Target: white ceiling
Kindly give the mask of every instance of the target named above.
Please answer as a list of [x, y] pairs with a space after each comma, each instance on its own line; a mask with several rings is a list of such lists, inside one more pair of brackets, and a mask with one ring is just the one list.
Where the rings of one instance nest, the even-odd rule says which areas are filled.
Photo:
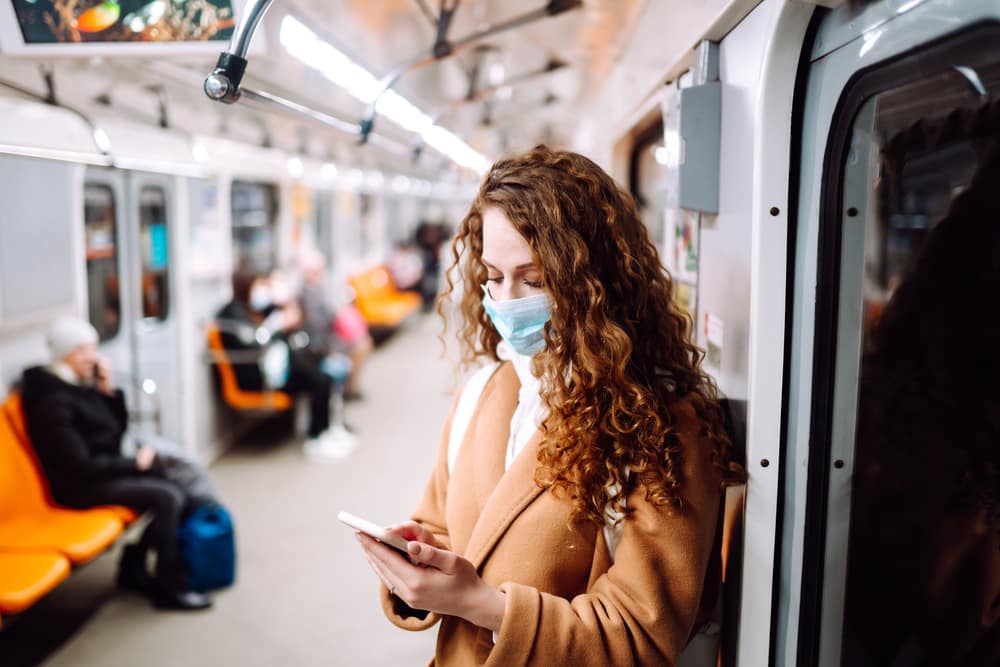
[[[490, 37], [447, 58], [406, 74], [394, 89], [489, 157], [539, 142], [570, 143], [578, 112], [599, 88], [632, 30], [646, 0], [585, 0], [583, 7]], [[276, 90], [345, 119], [356, 121], [363, 115], [364, 105], [282, 51], [277, 38], [277, 25], [289, 11], [307, 18], [315, 31], [379, 78], [416, 55], [430, 52], [437, 32], [430, 15], [439, 13], [439, 0], [274, 0], [267, 17], [268, 56], [249, 59], [248, 78], [251, 83]], [[490, 26], [545, 6], [547, 0], [459, 0], [448, 36], [454, 41]], [[471, 103], [460, 102], [470, 91], [472, 77], [478, 67], [475, 86], [480, 89], [542, 69], [553, 59], [568, 64], [563, 68], [516, 83], [506, 90]], [[385, 119], [377, 120], [377, 130], [405, 140], [405, 135]]]
[[[601, 88], [649, 0], [584, 0], [582, 7], [487, 38], [455, 55], [406, 74], [394, 89], [491, 160], [508, 151], [526, 148], [541, 141], [569, 146], [583, 110]], [[465, 176], [436, 151], [425, 150], [416, 164], [375, 147], [358, 149], [357, 138], [281, 116], [256, 112], [242, 105], [226, 106], [207, 100], [200, 85], [215, 63], [215, 55], [194, 57], [158, 57], [59, 58], [47, 64], [36, 59], [0, 59], [4, 78], [41, 93], [45, 90], [41, 68], [53, 66], [60, 100], [99, 114], [121, 114], [148, 124], [157, 120], [157, 87], [162, 88], [171, 124], [182, 132], [228, 136], [239, 140], [270, 144], [324, 158], [345, 159], [363, 166], [387, 166], [414, 173]], [[364, 115], [364, 105], [315, 70], [289, 55], [281, 45], [278, 34], [282, 18], [291, 13], [304, 18], [315, 32], [379, 78], [401, 63], [432, 48], [436, 31], [429, 14], [438, 14], [440, 0], [274, 0], [254, 41], [256, 49], [251, 50], [244, 86], [273, 93], [356, 124]], [[493, 24], [545, 7], [547, 0], [459, 0], [448, 38], [458, 40]], [[478, 90], [541, 69], [551, 60], [564, 61], [567, 67], [509, 86], [509, 95], [491, 95], [471, 103], [461, 103], [470, 90], [471, 73], [479, 66]], [[408, 147], [418, 138], [385, 118], [377, 119], [375, 131]]]

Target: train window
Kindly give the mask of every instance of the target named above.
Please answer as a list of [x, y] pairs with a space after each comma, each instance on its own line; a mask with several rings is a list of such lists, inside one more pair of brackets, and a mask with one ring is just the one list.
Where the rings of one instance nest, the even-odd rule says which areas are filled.
[[259, 273], [268, 273], [276, 266], [278, 193], [276, 186], [270, 184], [241, 181], [233, 181], [231, 188], [231, 201], [233, 252], [233, 266], [238, 270], [247, 270]]
[[664, 236], [664, 215], [667, 199], [667, 184], [666, 171], [663, 161], [663, 122], [657, 122], [639, 134], [636, 140], [630, 162], [630, 189], [652, 240], [659, 248]]
[[360, 252], [362, 257], [366, 256], [375, 249], [376, 235], [376, 204], [374, 196], [363, 192], [359, 197], [360, 233]]
[[333, 227], [334, 223], [333, 217], [334, 213], [330, 193], [326, 191], [317, 191], [315, 199], [315, 228], [315, 243], [328, 267], [332, 267], [334, 255]]
[[145, 186], [139, 192], [139, 228], [141, 248], [141, 282], [140, 289], [143, 318], [158, 321], [167, 319], [169, 303], [169, 244], [166, 194], [163, 189], [157, 186]]
[[[831, 442], [833, 467], [850, 470], [849, 521], [838, 528], [838, 484], [832, 482], [827, 541], [848, 540], [840, 649], [841, 665], [987, 665], [1000, 659], [1000, 391], [1000, 325], [995, 313], [995, 294], [1000, 282], [1000, 223], [995, 202], [1000, 184], [1000, 156], [995, 129], [1000, 125], [1000, 64], [994, 47], [973, 48], [975, 43], [957, 53], [962, 60], [867, 98], [852, 119], [839, 172], [839, 258], [836, 365]], [[828, 546], [827, 569], [836, 569]]]
[[657, 246], [674, 282], [674, 294], [676, 302], [692, 319], [696, 319], [699, 254], [699, 213], [679, 208], [676, 187], [676, 167], [670, 165], [670, 152], [665, 143], [664, 123], [658, 122], [638, 134], [630, 161], [630, 188], [653, 243]]
[[119, 332], [121, 315], [120, 284], [117, 250], [117, 217], [114, 193], [108, 185], [90, 183], [85, 185], [84, 194], [85, 249], [87, 280], [89, 320], [98, 332], [101, 342], [112, 338]]

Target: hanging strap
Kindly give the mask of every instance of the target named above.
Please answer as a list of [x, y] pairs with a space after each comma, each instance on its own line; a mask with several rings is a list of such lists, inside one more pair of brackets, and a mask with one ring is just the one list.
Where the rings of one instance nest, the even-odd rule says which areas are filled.
[[460, 448], [480, 397], [489, 380], [500, 366], [500, 362], [492, 362], [476, 371], [468, 381], [462, 391], [453, 417], [449, 434], [448, 457], [448, 471], [450, 476], [453, 469]]

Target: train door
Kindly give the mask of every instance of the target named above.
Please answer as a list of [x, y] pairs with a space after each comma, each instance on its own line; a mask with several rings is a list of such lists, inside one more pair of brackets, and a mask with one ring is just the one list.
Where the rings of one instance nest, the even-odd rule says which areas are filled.
[[788, 448], [806, 475], [789, 473], [782, 582], [787, 635], [778, 638], [776, 664], [822, 665], [1000, 665], [1000, 397], [995, 376], [1000, 366], [1000, 333], [995, 312], [996, 289], [1000, 282], [996, 192], [1000, 185], [1000, 21], [997, 3], [877, 2], [862, 9], [844, 6], [819, 23], [808, 73], [804, 106], [790, 370]]
[[99, 332], [101, 352], [108, 357], [117, 377], [117, 382], [125, 391], [137, 425], [156, 431], [176, 441], [182, 441], [179, 395], [178, 332], [172, 299], [170, 267], [171, 263], [173, 183], [169, 178], [157, 175], [91, 168], [86, 174], [84, 189], [84, 211], [88, 312], [90, 321]]

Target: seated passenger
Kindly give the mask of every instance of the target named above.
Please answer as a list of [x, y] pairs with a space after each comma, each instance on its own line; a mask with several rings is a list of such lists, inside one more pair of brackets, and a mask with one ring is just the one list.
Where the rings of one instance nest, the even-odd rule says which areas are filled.
[[304, 321], [304, 329], [308, 333], [310, 350], [320, 358], [328, 358], [332, 355], [346, 354], [349, 358], [349, 371], [344, 388], [344, 400], [360, 400], [359, 381], [360, 371], [366, 358], [375, 347], [364, 319], [354, 306], [346, 305], [337, 310], [333, 308], [325, 283], [325, 269], [322, 258], [317, 254], [307, 254], [302, 261], [304, 282], [300, 303]]
[[[47, 366], [29, 368], [23, 373], [22, 398], [28, 432], [56, 502], [67, 507], [84, 508], [102, 505], [122, 505], [153, 517], [138, 543], [124, 548], [117, 579], [119, 585], [148, 595], [156, 607], [186, 610], [207, 608], [212, 604], [208, 596], [188, 589], [177, 542], [178, 527], [182, 518], [195, 509], [195, 500], [182, 486], [161, 476], [157, 450], [148, 446], [141, 447], [134, 458], [120, 454], [128, 419], [123, 393], [114, 387], [108, 362], [97, 354], [98, 333], [89, 323], [73, 318], [57, 319], [48, 332], [48, 343], [54, 361]], [[146, 571], [146, 553], [149, 548], [156, 552], [155, 576], [150, 578]]]
[[[218, 312], [217, 319], [224, 348], [232, 351], [256, 353], [250, 361], [237, 356], [232, 364], [239, 386], [245, 391], [259, 391], [269, 388], [292, 393], [307, 393], [310, 399], [310, 418], [307, 434], [307, 446], [321, 447], [330, 425], [330, 402], [333, 385], [332, 379], [307, 362], [302, 355], [292, 353], [289, 348], [296, 347], [294, 334], [302, 323], [302, 313], [294, 301], [278, 307], [274, 302], [267, 277], [250, 273], [240, 272], [233, 275], [233, 299]], [[294, 344], [286, 344], [285, 337]]]
[[415, 243], [407, 240], [396, 242], [394, 250], [387, 263], [395, 286], [402, 291], [420, 291], [420, 284], [423, 277], [423, 262]]

